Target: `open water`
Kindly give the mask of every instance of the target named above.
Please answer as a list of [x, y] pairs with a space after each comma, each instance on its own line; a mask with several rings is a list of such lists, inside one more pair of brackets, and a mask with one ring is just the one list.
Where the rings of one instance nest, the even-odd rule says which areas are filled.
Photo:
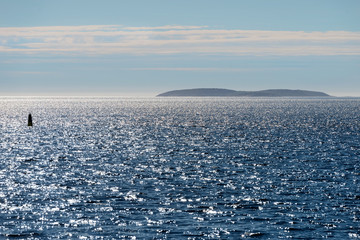
[[[346, 99], [336, 98], [322, 99], [310, 98], [302, 99], [284, 98], [256, 99], [250, 98], [152, 98], [142, 99], [124, 98], [20, 98], [0, 97], [0, 238], [19, 239], [203, 239], [321, 239], [325, 238], [342, 239], [360, 239], [360, 98]], [[32, 112], [34, 127], [27, 127], [27, 116]]]

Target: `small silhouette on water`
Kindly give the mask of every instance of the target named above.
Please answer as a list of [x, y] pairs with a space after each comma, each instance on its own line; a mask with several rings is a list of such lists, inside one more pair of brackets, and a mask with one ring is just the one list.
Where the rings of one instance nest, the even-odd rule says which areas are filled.
[[30, 113], [28, 116], [28, 126], [33, 126], [32, 119], [32, 117]]

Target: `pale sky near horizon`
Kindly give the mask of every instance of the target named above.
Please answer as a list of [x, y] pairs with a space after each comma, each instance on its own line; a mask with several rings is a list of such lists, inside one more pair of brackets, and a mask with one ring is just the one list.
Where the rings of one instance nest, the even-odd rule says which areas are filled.
[[321, 91], [337, 96], [360, 96], [360, 0], [354, 0], [191, 0], [174, 1], [166, 0], [134, 0], [130, 1], [114, 0], [65, 0], [59, 1], [37, 0], [0, 0], [0, 96], [37, 95], [101, 95], [124, 96], [152, 96], [168, 90], [203, 87], [242, 90], [260, 90], [274, 88], [299, 89]]

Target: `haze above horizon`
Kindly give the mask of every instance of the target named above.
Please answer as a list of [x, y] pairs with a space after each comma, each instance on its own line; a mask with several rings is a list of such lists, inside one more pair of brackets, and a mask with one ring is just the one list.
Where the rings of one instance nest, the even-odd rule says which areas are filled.
[[334, 96], [360, 96], [360, 0], [339, 1], [335, 0], [301, 1], [277, 0], [233, 0], [217, 1], [213, 0], [179, 1], [156, 0], [152, 1], [141, 0], [127, 1], [105, 0], [100, 1], [82, 0], [73, 1], [19, 0], [0, 0], [0, 96], [64, 95], [153, 96], [170, 90], [194, 88], [225, 88], [245, 91], [269, 89], [299, 89], [325, 92]]

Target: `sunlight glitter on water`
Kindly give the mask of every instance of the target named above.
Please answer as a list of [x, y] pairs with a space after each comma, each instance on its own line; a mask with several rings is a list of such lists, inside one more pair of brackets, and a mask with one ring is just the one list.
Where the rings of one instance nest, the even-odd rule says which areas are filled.
[[[292, 238], [357, 238], [360, 233], [360, 183], [359, 99], [200, 99], [194, 98], [182, 99], [60, 98], [28, 98], [11, 99], [1, 98], [0, 107], [1, 146], [0, 159], [0, 233], [2, 237], [11, 237], [41, 239], [52, 238], [77, 238], [90, 239], [113, 238], [140, 238], [224, 239], [254, 238], [267, 239]], [[26, 127], [26, 117], [31, 111], [35, 127]]]

